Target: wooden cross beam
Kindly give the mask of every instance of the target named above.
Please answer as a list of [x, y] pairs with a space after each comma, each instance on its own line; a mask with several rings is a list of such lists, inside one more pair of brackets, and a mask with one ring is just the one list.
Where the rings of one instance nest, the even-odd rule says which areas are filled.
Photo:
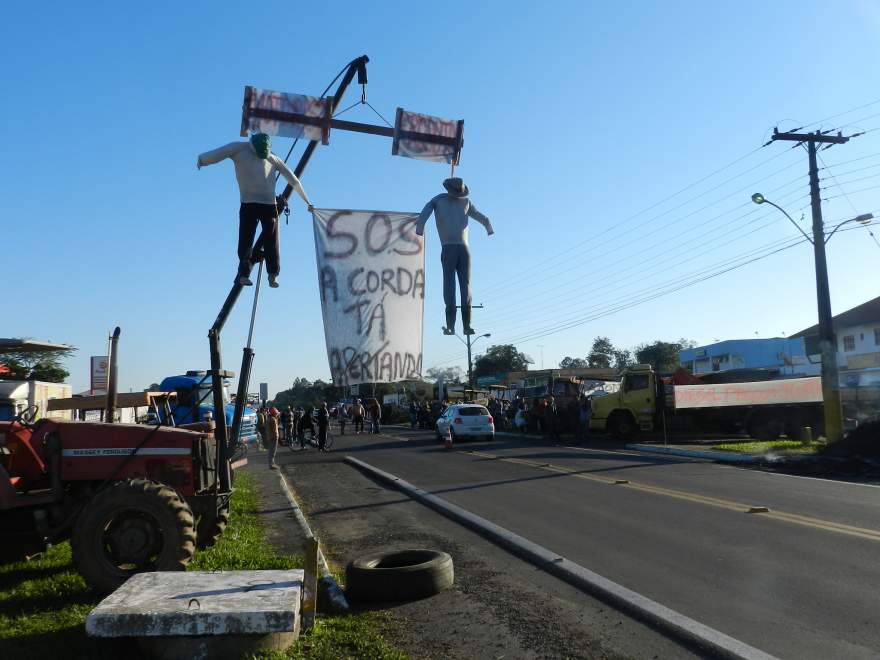
[[393, 139], [392, 154], [397, 156], [400, 140], [410, 140], [453, 147], [454, 153], [453, 163], [458, 164], [463, 143], [464, 120], [459, 120], [456, 124], [456, 136], [447, 136], [400, 129], [404, 109], [397, 108], [395, 126], [391, 127], [337, 119], [332, 117], [332, 112], [336, 105], [334, 96], [329, 96], [324, 99], [324, 113], [319, 117], [267, 108], [252, 107], [254, 88], [246, 85], [242, 112], [241, 135], [246, 137], [249, 124], [251, 118], [274, 120], [294, 124], [321, 128], [321, 143], [325, 145], [329, 144], [329, 136], [331, 129], [335, 129], [389, 137]]

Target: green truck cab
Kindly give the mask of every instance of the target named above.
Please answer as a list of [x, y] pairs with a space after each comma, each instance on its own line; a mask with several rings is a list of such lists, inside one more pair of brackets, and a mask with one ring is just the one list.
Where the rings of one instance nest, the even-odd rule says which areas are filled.
[[656, 411], [663, 409], [657, 402], [658, 389], [656, 374], [649, 364], [641, 364], [628, 368], [623, 374], [618, 391], [591, 400], [592, 414], [589, 427], [592, 432], [607, 433], [615, 437], [624, 438], [634, 435], [638, 431], [654, 431], [656, 421]]

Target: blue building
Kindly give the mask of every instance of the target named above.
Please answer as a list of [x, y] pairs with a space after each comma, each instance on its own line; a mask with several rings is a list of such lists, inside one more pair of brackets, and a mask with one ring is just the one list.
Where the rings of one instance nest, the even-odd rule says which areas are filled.
[[811, 364], [807, 357], [803, 338], [778, 338], [729, 340], [681, 351], [679, 355], [680, 364], [695, 374], [701, 374], [741, 369], [761, 369], [778, 370], [779, 374], [789, 375], [800, 374], [811, 375], [818, 370], [816, 365]]

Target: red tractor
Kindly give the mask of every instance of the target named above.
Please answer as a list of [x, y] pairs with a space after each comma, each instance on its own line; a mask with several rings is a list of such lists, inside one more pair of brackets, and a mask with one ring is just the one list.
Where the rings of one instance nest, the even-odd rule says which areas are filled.
[[1, 552], [9, 559], [40, 551], [46, 542], [55, 543], [70, 537], [75, 562], [86, 580], [97, 589], [111, 592], [134, 573], [151, 570], [184, 570], [196, 548], [214, 544], [228, 521], [229, 493], [217, 489], [216, 446], [213, 433], [205, 424], [201, 430], [156, 426], [70, 421], [45, 418], [31, 423], [32, 409], [0, 425], [0, 519], [4, 528]]

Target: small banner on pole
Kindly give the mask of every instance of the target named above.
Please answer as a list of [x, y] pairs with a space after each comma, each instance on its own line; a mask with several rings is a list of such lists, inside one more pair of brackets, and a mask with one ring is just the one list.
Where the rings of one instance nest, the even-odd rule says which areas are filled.
[[[395, 122], [392, 154], [416, 159], [453, 164], [458, 164], [463, 140], [463, 120], [450, 120], [419, 113], [407, 111], [402, 108], [398, 108]], [[437, 138], [444, 139], [439, 142]]]
[[[261, 132], [273, 136], [300, 138], [328, 143], [329, 126], [322, 126], [327, 119], [330, 108], [328, 100], [309, 96], [286, 93], [246, 86], [242, 116], [241, 136], [245, 137], [250, 132]], [[321, 126], [303, 123], [302, 116], [321, 122]]]
[[418, 214], [378, 211], [315, 209], [313, 215], [317, 267], [328, 358], [333, 384], [338, 386], [417, 379], [421, 378], [424, 286], [424, 242], [414, 232]]

